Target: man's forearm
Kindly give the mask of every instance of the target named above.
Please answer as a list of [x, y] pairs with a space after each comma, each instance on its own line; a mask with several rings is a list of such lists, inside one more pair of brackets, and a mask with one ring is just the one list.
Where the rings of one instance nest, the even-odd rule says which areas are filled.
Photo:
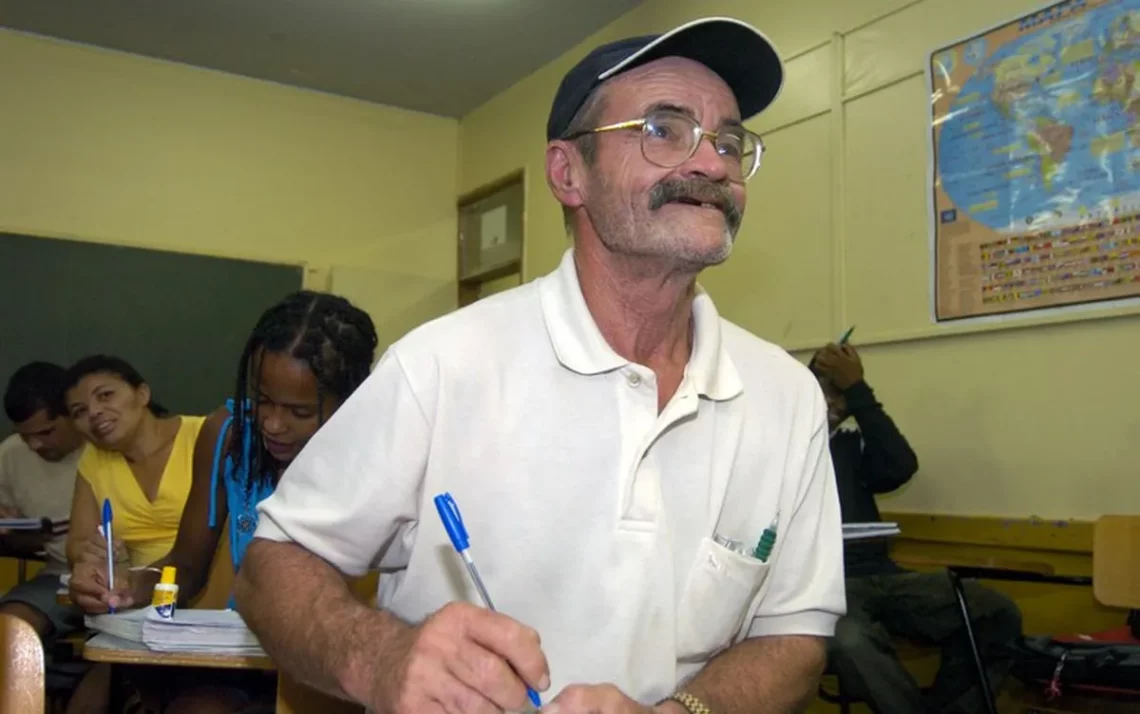
[[735, 645], [716, 657], [683, 687], [685, 691], [699, 698], [716, 714], [795, 714], [804, 710], [812, 700], [817, 690], [819, 679], [826, 665], [826, 646], [824, 638], [808, 636], [775, 636], [749, 639]]
[[409, 627], [391, 615], [368, 607], [355, 598], [338, 572], [324, 561], [296, 545], [256, 539], [249, 547], [236, 583], [235, 596], [239, 611], [264, 648], [280, 667], [304, 683], [333, 695], [363, 703], [370, 697], [375, 672], [383, 666], [384, 656], [393, 641], [407, 634]]

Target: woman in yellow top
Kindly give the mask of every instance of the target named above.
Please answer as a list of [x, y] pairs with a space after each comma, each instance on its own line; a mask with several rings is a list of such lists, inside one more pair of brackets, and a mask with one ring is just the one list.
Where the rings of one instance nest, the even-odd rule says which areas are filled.
[[146, 566], [165, 557], [173, 546], [192, 480], [194, 446], [205, 417], [197, 416], [168, 416], [166, 410], [153, 401], [150, 388], [140, 374], [126, 361], [112, 356], [97, 355], [82, 359], [67, 371], [66, 406], [76, 426], [90, 441], [79, 461], [71, 514], [67, 556], [72, 565], [83, 558], [85, 550], [89, 557], [106, 558], [106, 542], [99, 533], [104, 499], [109, 499], [113, 513], [112, 533], [115, 544], [117, 561], [128, 560], [133, 567]]

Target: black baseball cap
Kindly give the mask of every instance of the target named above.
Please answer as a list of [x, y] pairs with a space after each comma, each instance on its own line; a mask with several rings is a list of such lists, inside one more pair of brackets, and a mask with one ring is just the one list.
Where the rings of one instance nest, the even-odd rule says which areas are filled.
[[655, 60], [671, 56], [685, 57], [703, 64], [719, 75], [735, 94], [743, 120], [755, 115], [770, 105], [778, 95], [783, 82], [783, 65], [772, 43], [757, 29], [739, 20], [723, 17], [696, 19], [663, 34], [622, 39], [596, 48], [567, 73], [556, 92], [547, 125], [547, 139], [552, 140], [564, 135], [575, 115], [595, 88], [616, 75]]

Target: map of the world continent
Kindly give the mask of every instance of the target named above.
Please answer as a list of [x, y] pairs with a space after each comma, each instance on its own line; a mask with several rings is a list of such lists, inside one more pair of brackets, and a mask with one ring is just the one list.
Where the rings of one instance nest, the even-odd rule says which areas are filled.
[[931, 53], [930, 67], [931, 101], [932, 209], [936, 320], [957, 320], [1140, 297], [1140, 0], [1068, 0]]

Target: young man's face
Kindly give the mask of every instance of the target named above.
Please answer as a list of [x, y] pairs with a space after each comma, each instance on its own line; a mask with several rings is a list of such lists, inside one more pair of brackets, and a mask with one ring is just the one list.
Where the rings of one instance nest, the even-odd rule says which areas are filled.
[[17, 433], [34, 452], [46, 461], [59, 462], [82, 444], [82, 438], [67, 416], [51, 416], [47, 409], [41, 409], [26, 420], [15, 425]]

